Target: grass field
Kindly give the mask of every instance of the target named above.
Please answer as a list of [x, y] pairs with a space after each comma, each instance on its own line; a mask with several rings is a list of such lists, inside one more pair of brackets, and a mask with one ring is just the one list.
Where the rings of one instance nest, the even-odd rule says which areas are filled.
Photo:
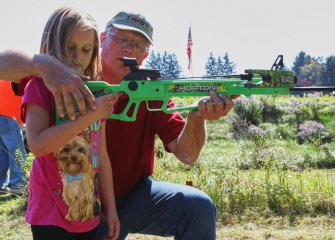
[[[156, 148], [155, 179], [184, 184], [186, 180], [191, 179], [194, 185], [210, 195], [218, 208], [217, 233], [217, 239], [300, 239], [335, 239], [335, 144], [334, 140], [335, 132], [335, 97], [310, 97], [300, 99], [290, 98], [276, 99], [275, 103], [277, 119], [273, 120], [267, 114], [274, 109], [271, 100], [263, 100], [266, 106], [261, 113], [257, 109], [258, 104], [256, 100], [235, 105], [236, 109], [243, 108], [243, 114], [248, 111], [249, 115], [239, 115], [235, 112], [220, 121], [209, 121], [207, 125], [208, 131], [208, 139], [197, 163], [191, 166], [186, 166], [180, 163], [170, 154], [164, 152], [161, 142], [157, 141]], [[24, 216], [26, 205], [26, 196], [21, 197], [10, 194], [0, 194], [0, 220], [2, 228], [0, 235], [0, 239], [31, 239], [29, 226], [25, 223]], [[132, 234], [126, 239], [131, 240], [159, 240], [164, 238]], [[303, 132], [302, 124], [307, 124], [309, 131], [318, 129], [318, 132]], [[28, 160], [26, 171], [31, 168]], [[264, 116], [260, 120], [259, 115]]]

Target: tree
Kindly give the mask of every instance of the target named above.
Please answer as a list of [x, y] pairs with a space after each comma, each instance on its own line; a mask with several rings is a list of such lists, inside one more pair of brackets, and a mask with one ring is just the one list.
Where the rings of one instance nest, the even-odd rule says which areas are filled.
[[160, 73], [163, 78], [177, 78], [181, 75], [182, 69], [175, 54], [170, 54], [165, 51], [162, 56], [162, 58], [160, 53], [155, 54], [153, 51], [150, 54], [148, 61], [146, 63], [145, 67], [148, 68], [153, 69], [157, 69], [161, 72]]
[[230, 61], [228, 53], [226, 52], [223, 58], [223, 60], [222, 64], [219, 64], [219, 59], [221, 62], [220, 55], [218, 58], [218, 68], [217, 73], [218, 71], [218, 75], [227, 75], [231, 74], [235, 72], [235, 65], [234, 63]]
[[293, 61], [293, 65], [292, 69], [299, 80], [301, 77], [301, 66], [302, 68], [305, 64], [309, 64], [311, 60], [311, 57], [304, 52], [302, 50], [296, 57], [294, 63]]
[[206, 75], [218, 75], [217, 68], [217, 61], [214, 56], [212, 52], [211, 52], [206, 64], [205, 68], [206, 70]]
[[205, 68], [206, 70], [206, 75], [227, 75], [233, 73], [235, 70], [235, 65], [234, 63], [230, 61], [227, 51], [222, 59], [220, 55], [219, 55], [217, 59], [215, 59], [214, 54], [211, 52], [206, 64]]
[[310, 62], [300, 67], [300, 80], [306, 80], [312, 83], [312, 85], [321, 85], [323, 73], [324, 73], [324, 66], [321, 61], [321, 59], [319, 59], [311, 58]]
[[149, 58], [146, 63], [145, 67], [151, 69], [160, 69], [161, 59], [160, 53], [157, 53], [157, 56], [154, 51], [151, 51], [150, 55], [149, 53]]
[[168, 76], [171, 78], [177, 78], [179, 77], [181, 72], [182, 72], [181, 66], [178, 63], [178, 62], [177, 58], [175, 54], [169, 54], [167, 60], [168, 60], [167, 63], [168, 67], [167, 67], [169, 75], [168, 73]]
[[169, 66], [168, 68], [169, 63], [167, 51], [166, 53], [166, 50], [163, 54], [160, 68], [159, 69], [162, 76], [163, 77], [165, 78], [168, 77], [168, 70]]
[[334, 86], [335, 86], [335, 56], [330, 56], [326, 59], [325, 66], [325, 70], [323, 76], [323, 85]]
[[224, 69], [224, 63], [220, 55], [219, 55], [217, 59], [217, 75], [224, 75], [223, 71]]

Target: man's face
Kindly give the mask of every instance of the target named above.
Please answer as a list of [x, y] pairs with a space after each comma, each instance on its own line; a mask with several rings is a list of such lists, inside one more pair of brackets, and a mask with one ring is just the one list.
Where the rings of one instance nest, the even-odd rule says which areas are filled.
[[103, 80], [111, 84], [120, 84], [124, 76], [129, 72], [129, 68], [124, 66], [122, 61], [123, 57], [135, 58], [140, 66], [144, 59], [148, 56], [148, 52], [149, 42], [143, 35], [137, 32], [128, 30], [123, 30], [112, 27], [109, 30], [109, 31], [101, 33], [100, 37], [101, 43], [101, 49], [102, 71]]

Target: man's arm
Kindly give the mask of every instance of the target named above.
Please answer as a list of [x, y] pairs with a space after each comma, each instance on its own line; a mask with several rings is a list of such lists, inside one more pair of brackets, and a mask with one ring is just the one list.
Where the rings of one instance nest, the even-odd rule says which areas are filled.
[[206, 140], [206, 120], [217, 120], [221, 117], [226, 116], [231, 109], [234, 105], [233, 100], [223, 95], [219, 96], [213, 92], [210, 92], [210, 99], [200, 101], [198, 104], [198, 110], [191, 111], [188, 115], [186, 123], [184, 128], [181, 134], [175, 140], [171, 142], [168, 146], [172, 153], [181, 161], [186, 164], [191, 164], [195, 162], [198, 158], [201, 150]]
[[10, 50], [6, 50], [8, 51], [0, 52], [0, 78], [9, 81], [20, 84], [22, 82], [20, 81], [26, 77], [31, 76], [38, 75], [38, 70], [35, 66], [33, 62], [33, 58], [22, 52], [18, 51]]
[[75, 117], [74, 108], [72, 98], [73, 97], [77, 103], [79, 109], [82, 114], [86, 113], [86, 100], [92, 110], [95, 110], [95, 103], [93, 95], [85, 85], [84, 85], [82, 80], [75, 70], [66, 66], [50, 55], [38, 54], [30, 56], [20, 51], [12, 50], [8, 50], [0, 53], [0, 79], [10, 81], [16, 83], [21, 83], [21, 80], [30, 76], [41, 76], [49, 90], [51, 91], [55, 98], [56, 103], [60, 116], [64, 116], [63, 99], [66, 106], [70, 119], [74, 119]]

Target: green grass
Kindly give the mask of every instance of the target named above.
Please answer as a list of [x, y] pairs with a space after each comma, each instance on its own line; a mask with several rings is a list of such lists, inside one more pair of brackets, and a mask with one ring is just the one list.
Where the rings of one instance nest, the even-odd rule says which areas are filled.
[[0, 221], [2, 228], [0, 232], [0, 240], [11, 239], [31, 239], [30, 227], [26, 223], [24, 219], [24, 215], [27, 204], [27, 196], [20, 197], [9, 193], [0, 195]]

